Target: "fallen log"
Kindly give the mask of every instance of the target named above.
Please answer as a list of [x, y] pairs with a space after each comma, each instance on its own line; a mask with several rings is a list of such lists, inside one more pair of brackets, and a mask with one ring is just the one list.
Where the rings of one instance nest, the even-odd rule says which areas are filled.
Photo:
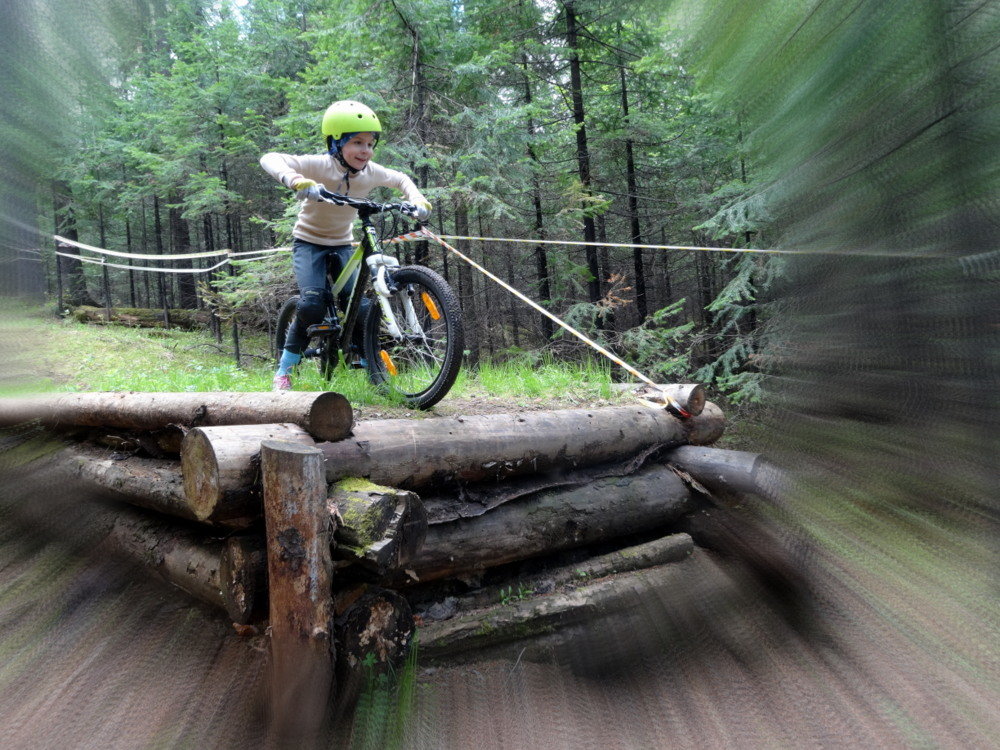
[[746, 493], [758, 492], [756, 480], [757, 471], [763, 460], [761, 454], [695, 446], [678, 446], [664, 455], [664, 460], [691, 475], [697, 482], [713, 492]]
[[[424, 544], [406, 569], [410, 577], [422, 581], [477, 573], [487, 568], [548, 553], [663, 527], [697, 506], [698, 502], [685, 484], [669, 466], [653, 465], [630, 476], [601, 478], [583, 486], [542, 491], [506, 503], [478, 516], [429, 526]], [[424, 504], [432, 514], [435, 498], [424, 497]]]
[[501, 603], [507, 604], [536, 595], [550, 594], [565, 586], [577, 587], [610, 575], [635, 571], [685, 559], [694, 551], [694, 544], [691, 536], [685, 533], [673, 533], [645, 543], [621, 548], [612, 552], [561, 565], [527, 576], [492, 584], [465, 595], [445, 597], [443, 602], [439, 593], [433, 593], [440, 587], [432, 586], [430, 591], [422, 595], [408, 592], [408, 597], [424, 623], [444, 619]]
[[232, 425], [295, 423], [320, 440], [340, 440], [349, 434], [353, 421], [353, 410], [344, 396], [333, 392], [246, 392], [167, 393], [157, 392], [107, 392], [55, 394], [0, 399], [0, 427], [36, 420], [51, 426], [82, 426], [151, 431], [173, 426], [185, 428]]
[[201, 533], [197, 530], [162, 520], [140, 510], [90, 499], [76, 500], [55, 519], [43, 508], [65, 506], [65, 501], [60, 499], [49, 504], [41, 503], [35, 508], [14, 509], [14, 516], [37, 529], [45, 529], [62, 537], [72, 544], [80, 544], [89, 554], [117, 559], [145, 571], [155, 578], [177, 587], [196, 599], [226, 612], [233, 622], [244, 624], [253, 620], [260, 603], [259, 593], [263, 587], [263, 558], [259, 541], [251, 537], [232, 537], [225, 539]]
[[350, 478], [330, 485], [327, 501], [329, 512], [336, 522], [334, 553], [336, 557], [358, 563], [379, 578], [397, 571], [415, 555], [426, 535], [427, 517], [419, 497], [412, 492], [379, 486], [365, 480]]
[[765, 459], [761, 454], [696, 446], [679, 446], [664, 455], [663, 459], [687, 473], [698, 482], [713, 493], [729, 495], [744, 493], [754, 494], [773, 500], [780, 498], [788, 481], [781, 469]]
[[53, 458], [53, 469], [59, 476], [72, 484], [76, 483], [115, 501], [123, 502], [187, 520], [198, 520], [184, 493], [180, 467], [177, 461], [131, 457], [116, 460], [99, 453], [79, 447], [65, 449]]
[[419, 628], [420, 658], [430, 660], [455, 657], [463, 652], [497, 647], [514, 641], [548, 635], [575, 623], [587, 622], [595, 628], [599, 618], [610, 616], [622, 617], [642, 605], [643, 595], [656, 596], [656, 590], [673, 585], [683, 585], [688, 559], [600, 579], [570, 590], [542, 595], [533, 595], [462, 614], [446, 620], [425, 623]]
[[691, 416], [697, 416], [703, 411], [706, 401], [705, 388], [699, 384], [661, 384], [651, 385], [644, 383], [619, 383], [611, 385], [614, 390], [633, 393], [641, 399], [658, 408], [663, 408], [665, 404], [665, 397], [671, 398]]
[[185, 436], [181, 449], [181, 468], [187, 502], [199, 521], [213, 520], [220, 521], [260, 516], [261, 510], [259, 457], [261, 444], [264, 440], [279, 439], [310, 446], [315, 443], [305, 430], [293, 424], [258, 424], [195, 428]]
[[[163, 309], [115, 307], [78, 306], [71, 311], [70, 315], [76, 322], [105, 324], [110, 322], [133, 327], [156, 328], [165, 328]], [[195, 310], [179, 308], [168, 310], [171, 327], [192, 330], [206, 328], [210, 324], [211, 314], [209, 310]]]
[[[382, 487], [363, 480], [348, 479], [330, 486], [326, 502], [334, 529], [334, 556], [338, 559], [361, 564], [379, 579], [399, 569], [411, 559], [426, 535], [427, 517], [419, 497], [408, 491]], [[180, 466], [176, 461], [130, 457], [115, 460], [94, 451], [76, 447], [62, 451], [52, 459], [52, 469], [61, 479], [84, 487], [108, 499], [153, 510], [169, 516], [234, 528], [247, 528], [258, 519], [257, 514], [221, 520], [212, 516], [200, 520], [184, 492]]]
[[359, 422], [348, 439], [318, 444], [327, 459], [327, 477], [330, 482], [348, 476], [363, 477], [380, 484], [412, 490], [430, 484], [503, 480], [511, 476], [562, 470], [629, 457], [653, 445], [710, 444], [721, 436], [726, 421], [717, 405], [708, 402], [700, 415], [683, 421], [664, 411], [641, 406], [428, 419], [422, 420], [400, 419]]

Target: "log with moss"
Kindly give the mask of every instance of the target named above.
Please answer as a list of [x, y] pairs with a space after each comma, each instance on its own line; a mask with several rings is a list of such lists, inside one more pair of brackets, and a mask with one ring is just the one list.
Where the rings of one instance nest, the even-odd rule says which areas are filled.
[[377, 577], [383, 577], [398, 570], [413, 558], [424, 541], [427, 529], [427, 517], [420, 498], [413, 492], [384, 487], [359, 478], [347, 478], [330, 485], [327, 501], [329, 511], [336, 521], [335, 540], [335, 557], [360, 564]]
[[[75, 308], [69, 313], [72, 319], [82, 323], [106, 324], [109, 322], [126, 326], [146, 328], [166, 328], [163, 309], [116, 307], [109, 308], [84, 305]], [[179, 308], [168, 309], [168, 315], [171, 327], [189, 330], [207, 329], [211, 321], [211, 313], [207, 310], [195, 310]]]
[[[600, 618], [611, 616], [622, 618], [643, 605], [643, 596], [657, 596], [657, 590], [669, 590], [672, 584], [682, 588], [690, 564], [690, 552], [679, 559], [651, 567], [643, 567], [602, 577], [582, 579], [573, 585], [542, 593], [524, 589], [510, 589], [510, 593], [499, 602], [480, 608], [457, 612], [452, 618], [436, 621], [424, 620], [419, 629], [420, 657], [430, 661], [455, 657], [464, 652], [495, 648], [517, 641], [551, 635], [574, 624], [583, 623], [601, 629]], [[615, 638], [621, 638], [621, 631], [616, 628]]]

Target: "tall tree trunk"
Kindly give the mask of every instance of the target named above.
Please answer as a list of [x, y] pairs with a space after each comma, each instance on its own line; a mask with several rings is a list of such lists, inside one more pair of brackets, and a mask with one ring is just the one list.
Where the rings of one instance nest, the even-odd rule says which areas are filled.
[[[187, 222], [182, 216], [181, 208], [173, 204], [168, 215], [173, 248], [175, 254], [187, 253], [191, 251], [190, 229]], [[198, 305], [195, 275], [188, 273], [180, 273], [177, 280], [179, 296], [179, 307], [187, 309], [195, 309]], [[192, 261], [186, 260], [174, 262], [174, 268], [181, 268], [190, 266]], [[171, 196], [171, 204], [179, 203], [179, 196]]]
[[[573, 116], [576, 132], [578, 174], [585, 199], [591, 196], [590, 158], [585, 125], [585, 109], [583, 100], [581, 67], [578, 51], [578, 33], [579, 29], [574, 2], [565, 2], [564, 6], [566, 13], [566, 41], [569, 52], [570, 75]], [[601, 297], [601, 287], [597, 248], [593, 245], [588, 245], [586, 251], [587, 265], [591, 278], [588, 282], [588, 292], [590, 303], [597, 303]], [[591, 243], [596, 242], [596, 236], [594, 218], [589, 214], [590, 206], [584, 206], [584, 241]]]
[[[71, 188], [67, 182], [55, 181], [52, 186], [53, 191], [54, 223], [57, 234], [73, 241], [79, 240], [72, 200]], [[62, 272], [64, 276], [65, 294], [65, 303], [69, 306], [89, 305], [97, 307], [97, 303], [87, 290], [82, 261], [64, 256], [61, 260]], [[60, 252], [79, 258], [81, 252], [74, 246], [59, 247]]]
[[[428, 140], [426, 116], [426, 87], [424, 81], [424, 66], [421, 59], [421, 40], [420, 29], [406, 17], [398, 5], [394, 1], [393, 5], [399, 17], [409, 33], [411, 40], [411, 105], [408, 117], [409, 124], [415, 131], [421, 147], [425, 147]], [[421, 241], [414, 244], [414, 260], [417, 265], [428, 265], [429, 249], [427, 241]], [[423, 164], [417, 170], [417, 185], [422, 188], [427, 186], [429, 174], [429, 165]]]
[[[607, 245], [602, 245], [598, 250], [600, 265], [600, 279], [603, 285], [602, 297], [608, 294], [610, 290], [610, 282], [612, 274], [612, 266], [610, 256], [610, 251]], [[606, 308], [600, 324], [602, 329], [606, 331], [614, 331], [616, 316], [614, 307], [609, 304]], [[606, 221], [604, 215], [599, 215], [596, 220], [598, 242], [607, 243]]]
[[[630, 228], [630, 240], [634, 245], [642, 244], [639, 218], [637, 181], [630, 118], [628, 93], [625, 64], [621, 64], [620, 71], [621, 105], [626, 132], [625, 140], [627, 193], [627, 210]], [[638, 324], [642, 324], [648, 316], [647, 296], [642, 251], [637, 246], [633, 251], [633, 265], [635, 289], [636, 308], [639, 318]]]
[[[168, 310], [171, 305], [168, 296], [167, 282], [164, 277], [165, 273], [156, 273], [156, 280], [160, 305], [163, 309], [164, 323], [167, 328], [170, 328], [169, 314]], [[153, 195], [154, 229], [154, 235], [157, 254], [164, 255], [163, 235], [158, 196]]]
[[[469, 364], [474, 367], [478, 365], [480, 354], [480, 332], [477, 307], [477, 303], [471, 266], [464, 262], [460, 262], [458, 274], [460, 299], [464, 324], [466, 346], [469, 352], [468, 359]], [[469, 236], [468, 206], [459, 198], [454, 206], [456, 235], [461, 236]], [[472, 256], [468, 240], [456, 240], [457, 247], [463, 254]]]
[[[135, 273], [131, 268], [133, 261], [129, 257], [128, 262], [130, 269], [128, 272], [129, 296], [130, 307], [138, 307], [137, 301], [135, 278]], [[126, 250], [131, 254], [134, 250], [130, 217], [125, 217], [126, 243]]]
[[[541, 195], [541, 188], [538, 176], [540, 163], [533, 146], [530, 142], [527, 149], [533, 170], [532, 183], [532, 200], [534, 212], [534, 235], [540, 240], [545, 239], [545, 229]], [[534, 250], [539, 299], [543, 306], [551, 307], [551, 292], [546, 251], [544, 244], [537, 244]], [[528, 76], [528, 62], [526, 54], [522, 54], [521, 62], [524, 73], [524, 85], [525, 103], [530, 106], [534, 100], [530, 80]], [[546, 342], [550, 340], [554, 332], [553, 322], [547, 316], [541, 316], [542, 333]], [[529, 136], [533, 136], [536, 131], [533, 119], [529, 115], [528, 124]]]
[[[148, 231], [146, 211], [146, 199], [142, 198], [140, 205], [141, 246], [144, 252], [148, 253], [149, 246], [148, 239]], [[152, 301], [150, 280], [151, 272], [142, 272], [142, 278], [145, 302], [143, 306], [150, 308], [153, 306]]]

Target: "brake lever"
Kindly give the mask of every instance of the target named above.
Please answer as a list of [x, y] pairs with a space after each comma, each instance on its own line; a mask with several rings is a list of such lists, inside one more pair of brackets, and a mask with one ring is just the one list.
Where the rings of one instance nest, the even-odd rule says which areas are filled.
[[331, 192], [324, 187], [318, 185], [318, 201], [340, 206], [341, 205], [345, 205], [345, 201], [339, 198], [335, 193]]

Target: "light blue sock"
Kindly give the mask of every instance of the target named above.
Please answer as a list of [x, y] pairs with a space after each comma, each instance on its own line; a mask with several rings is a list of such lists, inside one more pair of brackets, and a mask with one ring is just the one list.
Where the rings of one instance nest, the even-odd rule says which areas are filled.
[[286, 349], [284, 349], [280, 358], [276, 376], [288, 375], [291, 368], [298, 364], [301, 361], [302, 355], [291, 352]]

